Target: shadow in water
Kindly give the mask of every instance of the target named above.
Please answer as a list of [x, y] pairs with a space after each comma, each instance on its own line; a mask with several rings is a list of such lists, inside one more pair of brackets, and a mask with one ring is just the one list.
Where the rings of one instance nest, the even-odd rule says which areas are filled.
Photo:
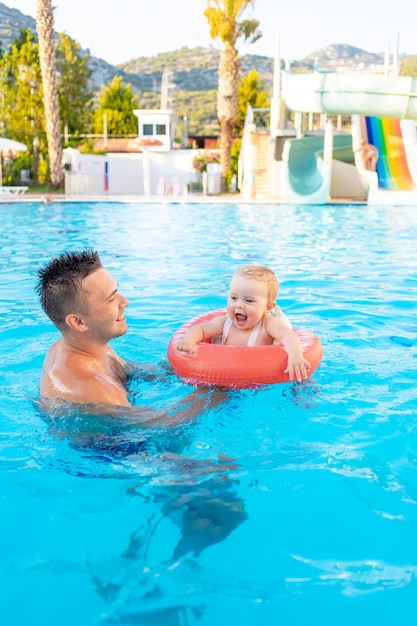
[[[239, 467], [232, 458], [202, 459], [185, 458], [183, 452], [193, 439], [193, 425], [189, 423], [172, 427], [132, 423], [128, 414], [98, 415], [74, 406], [61, 405], [46, 417], [49, 433], [59, 445], [61, 459], [55, 462], [57, 468], [79, 477], [130, 479], [134, 484], [126, 490], [126, 498], [139, 498], [144, 505], [139, 507], [142, 518], [126, 539], [125, 547], [120, 553], [92, 559], [87, 565], [93, 585], [107, 605], [103, 624], [136, 624], [158, 626], [182, 626], [195, 623], [204, 613], [207, 600], [205, 570], [198, 563], [199, 556], [214, 545], [224, 541], [248, 518], [243, 500], [239, 494]], [[175, 525], [178, 530], [167, 529], [167, 521]], [[187, 593], [190, 586], [197, 589], [196, 593]]]
[[[224, 541], [248, 518], [243, 500], [238, 493], [239, 480], [232, 477], [239, 469], [233, 461], [226, 459], [217, 461], [184, 459], [172, 456], [164, 460], [168, 465], [169, 482], [147, 488], [144, 484], [132, 486], [128, 491], [131, 497], [140, 497], [150, 510], [149, 517], [133, 531], [129, 538], [125, 549], [119, 556], [90, 563], [89, 566], [93, 582], [98, 592], [106, 600], [109, 609], [107, 623], [130, 623], [172, 626], [195, 623], [204, 613], [204, 606], [207, 599], [203, 570], [196, 559], [213, 545]], [[168, 519], [178, 527], [180, 536], [164, 532], [164, 523]], [[166, 558], [155, 557], [155, 552], [161, 550], [160, 541], [166, 551]], [[196, 591], [189, 594], [190, 585]]]
[[[176, 560], [189, 553], [197, 557], [207, 548], [226, 539], [247, 517], [243, 501], [234, 489], [238, 482], [227, 477], [225, 472], [236, 468], [235, 464], [222, 462], [216, 465], [206, 463], [205, 469], [201, 462], [196, 467], [197, 471], [203, 470], [208, 473], [221, 472], [221, 476], [213, 476], [197, 484], [179, 484], [160, 486], [151, 490], [150, 495], [145, 496], [146, 500], [160, 505], [160, 510], [163, 517], [167, 517], [179, 527], [181, 536], [173, 551], [171, 559]], [[136, 532], [132, 535], [131, 540], [125, 554], [129, 558], [138, 553], [137, 541], [140, 534]], [[136, 495], [143, 495], [135, 488], [129, 491]]]

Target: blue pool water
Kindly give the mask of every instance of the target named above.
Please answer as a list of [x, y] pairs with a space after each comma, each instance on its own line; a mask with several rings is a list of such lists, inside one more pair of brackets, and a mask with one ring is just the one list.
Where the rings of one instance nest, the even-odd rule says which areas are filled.
[[[94, 626], [104, 624], [168, 626], [336, 625], [414, 625], [417, 588], [417, 347], [416, 260], [417, 218], [415, 207], [324, 206], [320, 207], [96, 203], [0, 204], [0, 355], [1, 581], [0, 616], [6, 626]], [[324, 347], [324, 361], [309, 382], [237, 391], [203, 390], [194, 421], [170, 429], [73, 412], [47, 418], [34, 405], [44, 353], [59, 335], [39, 307], [33, 290], [38, 266], [61, 250], [86, 247], [98, 248], [104, 265], [118, 278], [121, 292], [129, 298], [129, 332], [112, 344], [122, 357], [145, 365], [157, 375], [154, 381], [134, 377], [130, 385], [132, 402], [163, 409], [186, 397], [193, 390], [171, 374], [165, 351], [172, 333], [187, 319], [224, 305], [229, 278], [238, 264], [256, 262], [272, 266], [280, 279], [280, 304], [295, 326], [305, 326], [319, 335]]]

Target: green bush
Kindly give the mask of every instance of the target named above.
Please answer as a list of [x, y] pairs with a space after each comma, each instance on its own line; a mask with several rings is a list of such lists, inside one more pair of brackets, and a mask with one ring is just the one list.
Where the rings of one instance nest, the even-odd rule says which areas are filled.
[[192, 163], [193, 167], [196, 172], [201, 173], [207, 171], [207, 165], [210, 163], [220, 163], [220, 156], [218, 153], [210, 152], [204, 152], [194, 157]]

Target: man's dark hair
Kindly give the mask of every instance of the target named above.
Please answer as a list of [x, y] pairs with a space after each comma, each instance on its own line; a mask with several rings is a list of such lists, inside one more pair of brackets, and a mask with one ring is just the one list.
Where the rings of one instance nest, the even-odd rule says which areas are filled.
[[75, 251], [64, 252], [37, 270], [38, 282], [34, 288], [39, 296], [41, 305], [46, 314], [61, 331], [65, 329], [65, 319], [68, 313], [85, 309], [81, 287], [82, 281], [90, 274], [102, 267], [98, 252], [88, 249], [79, 252]]

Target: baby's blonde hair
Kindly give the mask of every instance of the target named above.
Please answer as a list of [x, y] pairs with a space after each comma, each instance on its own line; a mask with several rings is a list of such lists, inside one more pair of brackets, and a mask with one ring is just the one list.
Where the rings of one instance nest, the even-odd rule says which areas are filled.
[[259, 265], [254, 265], [248, 264], [240, 267], [235, 271], [235, 275], [241, 276], [245, 278], [261, 281], [267, 285], [267, 292], [268, 304], [276, 301], [278, 293], [278, 281], [273, 271], [267, 267]]

